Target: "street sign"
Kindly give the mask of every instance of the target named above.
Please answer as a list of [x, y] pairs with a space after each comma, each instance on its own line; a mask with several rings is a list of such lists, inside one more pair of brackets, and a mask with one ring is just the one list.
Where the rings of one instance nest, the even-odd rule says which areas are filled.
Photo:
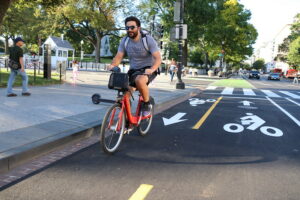
[[182, 4], [178, 1], [176, 1], [174, 7], [174, 22], [180, 22], [180, 4]]
[[[176, 30], [175, 34], [175, 38], [177, 39], [187, 39], [187, 24], [183, 24], [179, 25], [181, 24], [176, 24], [176, 26], [175, 30]], [[182, 26], [182, 37], [180, 38], [180, 26]]]

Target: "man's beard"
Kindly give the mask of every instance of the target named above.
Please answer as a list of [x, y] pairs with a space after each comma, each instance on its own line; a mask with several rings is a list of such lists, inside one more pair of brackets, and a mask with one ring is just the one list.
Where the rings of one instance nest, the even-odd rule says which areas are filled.
[[132, 39], [136, 38], [138, 35], [138, 31], [134, 32], [127, 32], [128, 37], [130, 37]]

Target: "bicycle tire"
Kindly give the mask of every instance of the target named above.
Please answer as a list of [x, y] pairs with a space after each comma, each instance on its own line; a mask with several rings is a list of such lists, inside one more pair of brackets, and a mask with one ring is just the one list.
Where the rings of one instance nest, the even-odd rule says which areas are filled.
[[[121, 111], [121, 105], [117, 103], [111, 106], [106, 113], [103, 120], [100, 131], [100, 141], [102, 148], [103, 151], [108, 154], [112, 154], [117, 151], [119, 146], [120, 146], [124, 133], [125, 129], [125, 114], [123, 111], [122, 116], [122, 121], [120, 127], [120, 131], [116, 132], [118, 131], [115, 130], [118, 125], [118, 118], [119, 114]], [[115, 111], [114, 115], [114, 119], [112, 122], [112, 124], [110, 124], [111, 119], [114, 109]], [[119, 112], [116, 111], [119, 110]], [[107, 126], [110, 125], [110, 127]], [[116, 136], [115, 138], [113, 137]]]
[[142, 120], [141, 121], [137, 127], [138, 133], [142, 136], [146, 136], [150, 129], [152, 124], [154, 112], [154, 107], [155, 103], [153, 97], [150, 97], [150, 101], [152, 105], [151, 116], [152, 117]]

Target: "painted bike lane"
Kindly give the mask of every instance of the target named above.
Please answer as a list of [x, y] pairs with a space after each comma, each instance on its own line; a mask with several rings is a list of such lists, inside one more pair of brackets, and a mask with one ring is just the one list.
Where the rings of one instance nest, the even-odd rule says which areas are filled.
[[214, 135], [216, 140], [222, 141], [226, 145], [235, 145], [233, 146], [243, 145], [247, 146], [251, 143], [253, 148], [269, 148], [284, 153], [282, 152], [288, 153], [294, 150], [298, 150], [300, 147], [299, 141], [300, 137], [299, 130], [299, 125], [296, 123], [299, 117], [289, 113], [285, 112], [266, 98], [222, 97], [215, 96], [215, 99], [220, 98], [220, 100], [200, 127], [196, 126], [203, 116], [199, 116], [199, 121], [195, 123], [196, 127], [192, 127], [197, 131], [198, 134], [210, 134]]

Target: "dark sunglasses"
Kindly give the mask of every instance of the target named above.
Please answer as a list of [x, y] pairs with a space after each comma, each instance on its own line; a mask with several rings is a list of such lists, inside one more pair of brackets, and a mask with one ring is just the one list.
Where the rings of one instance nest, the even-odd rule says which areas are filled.
[[131, 30], [129, 29], [133, 30], [138, 26], [126, 26], [125, 29], [127, 30]]

